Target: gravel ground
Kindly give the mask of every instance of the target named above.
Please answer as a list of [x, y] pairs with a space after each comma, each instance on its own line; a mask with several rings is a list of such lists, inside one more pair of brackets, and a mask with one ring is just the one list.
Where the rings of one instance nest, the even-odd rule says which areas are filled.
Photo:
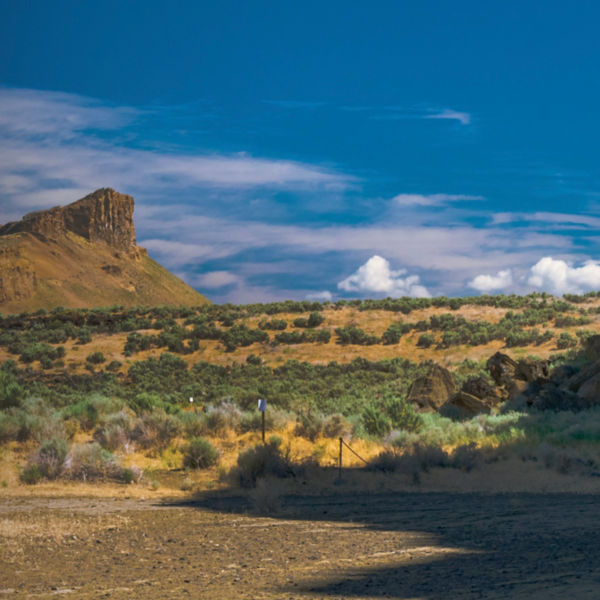
[[592, 494], [518, 494], [366, 493], [338, 491], [317, 497], [294, 495], [281, 498], [280, 507], [270, 517], [252, 514], [250, 500], [241, 496], [207, 496], [189, 503], [133, 499], [38, 498], [0, 498], [0, 598], [135, 598], [154, 599], [175, 598], [228, 599], [321, 598], [476, 599], [483, 598], [596, 599], [600, 597], [600, 565], [599, 496]]

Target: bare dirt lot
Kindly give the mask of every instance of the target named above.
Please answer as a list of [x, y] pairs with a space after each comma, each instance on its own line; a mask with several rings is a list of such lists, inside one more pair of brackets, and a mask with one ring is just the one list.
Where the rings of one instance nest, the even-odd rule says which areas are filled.
[[530, 494], [363, 492], [338, 488], [320, 496], [293, 495], [281, 497], [279, 510], [267, 517], [254, 514], [247, 496], [207, 492], [193, 500], [23, 497], [0, 498], [0, 598], [185, 598], [222, 599], [326, 598], [469, 599], [482, 598], [597, 599], [600, 595], [600, 496], [593, 494], [545, 493]]

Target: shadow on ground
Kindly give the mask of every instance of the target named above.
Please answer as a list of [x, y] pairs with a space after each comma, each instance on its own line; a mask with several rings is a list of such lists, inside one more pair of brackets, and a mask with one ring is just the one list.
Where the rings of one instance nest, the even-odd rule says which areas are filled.
[[[492, 494], [399, 493], [346, 490], [342, 485], [321, 496], [288, 495], [281, 497], [281, 509], [269, 516], [278, 521], [300, 521], [337, 524], [319, 543], [330, 545], [329, 551], [339, 547], [339, 560], [319, 561], [315, 554], [312, 569], [310, 561], [293, 583], [280, 589], [282, 597], [369, 598], [387, 597], [400, 599], [419, 598], [446, 600], [450, 598], [600, 598], [600, 497], [590, 494]], [[245, 514], [252, 510], [252, 503], [247, 496], [214, 492], [177, 505], [224, 513]], [[310, 542], [291, 539], [281, 552], [303, 553], [294, 543], [306, 545]], [[290, 573], [295, 568], [291, 560]]]

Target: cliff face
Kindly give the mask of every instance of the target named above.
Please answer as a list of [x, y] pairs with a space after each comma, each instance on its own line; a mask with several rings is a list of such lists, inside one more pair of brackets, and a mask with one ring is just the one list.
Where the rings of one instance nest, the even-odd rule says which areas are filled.
[[22, 312], [58, 306], [71, 307], [92, 307], [114, 305], [145, 305], [168, 304], [199, 305], [207, 302], [206, 298], [148, 257], [145, 249], [137, 246], [133, 219], [134, 201], [132, 197], [104, 187], [69, 205], [28, 214], [20, 221], [0, 226], [0, 312]]
[[18, 222], [10, 223], [0, 228], [0, 236], [16, 233], [25, 232], [55, 240], [67, 232], [72, 232], [94, 243], [102, 242], [127, 253], [134, 254], [136, 246], [135, 228], [133, 222], [134, 201], [131, 196], [119, 193], [109, 188], [103, 188], [65, 207], [56, 207], [49, 210], [30, 213]]

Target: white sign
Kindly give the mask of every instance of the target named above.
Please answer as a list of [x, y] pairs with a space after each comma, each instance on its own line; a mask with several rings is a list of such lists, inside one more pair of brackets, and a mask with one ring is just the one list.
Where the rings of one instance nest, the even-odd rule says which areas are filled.
[[193, 403], [193, 397], [190, 397], [189, 400], [190, 403]]
[[258, 402], [258, 410], [262, 412], [265, 412], [267, 407], [267, 403], [266, 400], [262, 399], [259, 399]]

